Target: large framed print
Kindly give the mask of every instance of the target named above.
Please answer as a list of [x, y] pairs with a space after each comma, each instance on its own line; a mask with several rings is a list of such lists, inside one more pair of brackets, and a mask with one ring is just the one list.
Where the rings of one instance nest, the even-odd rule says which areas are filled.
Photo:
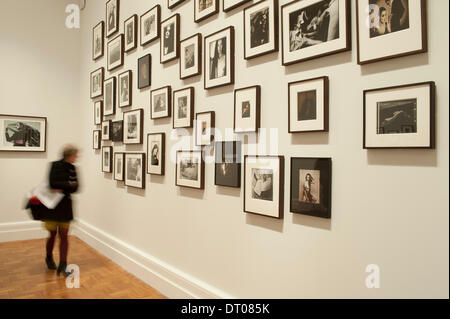
[[145, 153], [125, 153], [125, 185], [136, 188], [145, 189]]
[[425, 82], [423, 83], [411, 84], [385, 88], [373, 89], [364, 91], [364, 101], [363, 146], [364, 149], [385, 148], [416, 148], [433, 149], [435, 146], [435, 82]]
[[102, 122], [102, 135], [101, 133], [102, 140], [107, 141], [111, 140], [112, 122], [111, 120], [107, 120]]
[[251, 1], [252, 0], [223, 0], [223, 11], [226, 12], [230, 11], [242, 5]]
[[368, 0], [360, 1], [356, 0], [357, 21], [358, 63], [361, 65], [398, 57], [427, 52], [427, 21], [426, 12], [427, 0], [395, 0], [391, 1], [379, 0]]
[[129, 70], [118, 75], [118, 93], [119, 103], [118, 105], [120, 108], [130, 106], [132, 105], [132, 72], [133, 71]]
[[95, 98], [103, 96], [103, 92], [104, 72], [104, 68], [102, 67], [92, 72], [90, 76], [90, 95], [92, 99]]
[[124, 171], [125, 169], [125, 153], [124, 153], [118, 152], [120, 153], [114, 153], [114, 180], [119, 181], [124, 181], [125, 177]]
[[240, 188], [241, 184], [241, 142], [237, 141], [222, 141], [215, 143], [215, 185], [229, 187]]
[[266, 216], [279, 219], [283, 218], [284, 200], [284, 156], [257, 156], [245, 155], [244, 160], [244, 212]]
[[166, 86], [161, 88], [157, 89], [151, 91], [150, 97], [151, 105], [151, 119], [156, 119], [163, 118], [171, 116], [171, 86]]
[[141, 28], [140, 39], [141, 47], [159, 38], [160, 36], [161, 9], [160, 5], [157, 5], [145, 13], [140, 17], [140, 22]]
[[282, 37], [282, 64], [286, 66], [292, 64], [345, 51], [351, 50], [351, 14], [350, 16], [351, 5], [350, 0], [295, 0], [282, 6], [281, 11]]
[[103, 101], [98, 101], [94, 103], [94, 124], [96, 125], [100, 125], [102, 124], [103, 116]]
[[143, 109], [139, 109], [130, 111], [123, 113], [123, 144], [142, 144], [143, 140]]
[[264, 0], [244, 9], [244, 58], [249, 59], [270, 53], [278, 51], [278, 0]]
[[102, 172], [108, 173], [112, 173], [113, 157], [113, 147], [111, 146], [103, 146], [102, 149]]
[[138, 33], [137, 24], [138, 18], [136, 14], [133, 15], [124, 22], [124, 31], [125, 35], [124, 50], [126, 52], [128, 52], [136, 48], [137, 48], [137, 31]]
[[93, 149], [95, 150], [99, 150], [101, 147], [101, 130], [94, 130], [93, 133]]
[[205, 112], [197, 113], [196, 115], [195, 136], [195, 140], [196, 146], [206, 146], [211, 145], [214, 139], [215, 119], [215, 114], [214, 110], [209, 112]]
[[291, 170], [290, 193], [290, 212], [295, 213], [324, 218], [331, 218], [331, 184], [332, 176], [331, 169], [332, 163], [331, 158], [291, 158]]
[[102, 21], [96, 25], [93, 29], [92, 34], [93, 39], [92, 46], [92, 57], [94, 61], [98, 59], [104, 55], [104, 35], [105, 25], [104, 21]]
[[177, 151], [176, 161], [176, 186], [188, 187], [198, 189], [204, 189], [204, 177], [205, 169], [201, 151], [189, 151], [183, 150], [181, 151]]
[[194, 19], [197, 23], [206, 19], [218, 13], [219, 11], [219, 0], [194, 0]]
[[234, 91], [234, 118], [233, 129], [235, 133], [256, 133], [259, 129], [260, 125], [261, 91], [261, 87], [258, 85], [254, 86], [238, 89]]
[[168, 0], [168, 8], [171, 9], [172, 9], [184, 2], [186, 0]]
[[205, 37], [204, 42], [204, 57], [205, 61], [204, 80], [204, 88], [209, 89], [231, 84], [234, 84], [234, 66], [235, 60], [234, 33], [234, 27], [229, 27]]
[[195, 35], [181, 41], [180, 44], [180, 61], [179, 65], [180, 71], [180, 79], [184, 79], [195, 76], [201, 74], [202, 66], [202, 59], [201, 55], [202, 49], [202, 38], [201, 34], [197, 33]]
[[123, 120], [118, 120], [120, 121], [113, 121], [111, 124], [111, 140], [114, 142], [123, 142]]
[[38, 117], [15, 115], [10, 115], [0, 114], [0, 151], [38, 152], [46, 152], [47, 118], [43, 117]]
[[104, 116], [113, 115], [115, 114], [116, 100], [116, 77], [112, 77], [110, 78], [105, 80], [104, 83], [104, 99], [103, 103], [104, 109], [103, 114]]
[[328, 126], [329, 86], [329, 82], [328, 77], [321, 77], [317, 78], [288, 83], [288, 133], [309, 132], [328, 132]]
[[116, 37], [110, 41], [108, 43], [108, 47], [107, 66], [108, 71], [112, 71], [117, 68], [123, 65], [124, 61], [124, 36], [125, 35], [121, 34]]
[[152, 55], [148, 54], [138, 59], [138, 88], [141, 89], [145, 88], [151, 85], [151, 56]]
[[194, 111], [194, 87], [189, 87], [184, 89], [178, 90], [173, 92], [173, 129], [182, 128], [188, 128], [193, 127]]
[[148, 161], [147, 166], [147, 173], [155, 175], [164, 175], [165, 171], [165, 133], [153, 133], [147, 135], [147, 157]]
[[106, 37], [109, 37], [119, 31], [119, 12], [120, 4], [119, 0], [109, 0], [106, 4]]
[[165, 63], [173, 60], [179, 58], [180, 27], [180, 14], [175, 14], [161, 23], [161, 28], [162, 38], [160, 44], [160, 62]]

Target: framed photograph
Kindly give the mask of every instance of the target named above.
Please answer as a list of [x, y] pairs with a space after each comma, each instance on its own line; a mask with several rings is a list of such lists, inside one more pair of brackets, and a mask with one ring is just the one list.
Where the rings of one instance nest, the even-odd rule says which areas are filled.
[[118, 79], [118, 92], [119, 102], [118, 106], [122, 108], [123, 107], [131, 106], [132, 104], [132, 71], [130, 70], [119, 74]]
[[210, 145], [214, 139], [214, 133], [213, 129], [215, 128], [215, 114], [214, 110], [209, 112], [196, 113], [196, 121], [195, 140], [197, 146], [203, 146]]
[[205, 38], [204, 43], [205, 57], [204, 84], [205, 89], [209, 89], [231, 84], [234, 84], [234, 27], [229, 27], [210, 35]]
[[108, 173], [112, 173], [113, 157], [113, 147], [111, 146], [103, 146], [102, 149], [102, 172]]
[[175, 14], [161, 23], [161, 28], [162, 38], [160, 44], [160, 62], [165, 63], [173, 60], [179, 58], [180, 27], [180, 14]]
[[427, 52], [428, 48], [427, 39], [427, 33], [426, 0], [396, 0], [392, 1], [370, 0], [356, 1], [357, 21], [358, 59], [358, 64], [362, 65], [398, 57]]
[[103, 92], [104, 72], [104, 68], [102, 67], [91, 73], [90, 86], [91, 90], [90, 95], [92, 99], [95, 98], [103, 96]]
[[93, 29], [92, 56], [94, 61], [98, 59], [104, 55], [104, 35], [105, 25], [104, 21], [102, 21], [96, 25]]
[[323, 131], [324, 132], [328, 132], [328, 117], [329, 95], [329, 82], [328, 77], [321, 77], [317, 78], [289, 83], [288, 88], [288, 133]]
[[178, 90], [173, 92], [173, 128], [188, 128], [193, 127], [194, 111], [194, 87], [189, 87], [184, 89]]
[[98, 101], [94, 103], [94, 124], [96, 125], [100, 125], [102, 124], [103, 116], [103, 101]]
[[111, 140], [114, 142], [123, 142], [123, 120], [119, 120], [121, 121], [113, 121], [111, 127]]
[[373, 89], [364, 91], [364, 132], [363, 145], [364, 149], [383, 148], [414, 148], [435, 149], [435, 82], [425, 82], [423, 83], [411, 84], [386, 88]]
[[181, 41], [180, 44], [180, 61], [179, 65], [180, 71], [180, 79], [184, 79], [201, 74], [202, 64], [201, 51], [202, 53], [202, 38], [201, 34], [197, 33], [195, 35]]
[[223, 11], [226, 12], [230, 11], [242, 5], [251, 1], [252, 0], [223, 0]]
[[111, 120], [107, 120], [102, 122], [102, 135], [101, 133], [102, 140], [107, 141], [111, 140], [112, 121]]
[[131, 110], [133, 111], [124, 112], [123, 117], [123, 144], [142, 144], [143, 140], [143, 109]]
[[245, 88], [238, 89], [234, 91], [234, 119], [233, 128], [235, 133], [245, 133], [258, 132], [260, 125], [260, 115], [261, 93], [261, 87], [258, 85]]
[[151, 105], [151, 119], [156, 119], [163, 118], [171, 116], [171, 86], [166, 86], [155, 90], [152, 90], [150, 95]]
[[136, 188], [145, 189], [145, 153], [125, 153], [125, 185]]
[[93, 133], [93, 149], [95, 150], [99, 150], [101, 147], [101, 130], [94, 130]]
[[194, 19], [197, 23], [210, 17], [213, 15], [217, 14], [219, 11], [219, 0], [194, 0]]
[[137, 22], [138, 18], [136, 14], [133, 15], [124, 22], [124, 31], [125, 35], [124, 52], [128, 52], [136, 48], [137, 48]]
[[264, 0], [244, 9], [244, 58], [249, 59], [270, 53], [278, 51], [278, 0]]
[[125, 169], [125, 153], [114, 153], [114, 180], [119, 181], [124, 181], [125, 177], [124, 171]]
[[145, 13], [140, 17], [140, 21], [141, 29], [140, 37], [141, 47], [159, 38], [160, 36], [161, 9], [160, 5], [157, 5]]
[[332, 181], [331, 169], [332, 163], [331, 158], [291, 158], [291, 170], [290, 193], [290, 212], [295, 213], [324, 218], [331, 218], [331, 179]]
[[284, 156], [257, 156], [245, 155], [244, 160], [244, 212], [262, 215], [279, 219], [283, 218], [284, 200]]
[[109, 0], [106, 4], [106, 37], [109, 37], [119, 31], [119, 11], [120, 5], [119, 0]]
[[177, 6], [185, 1], [186, 0], [168, 0], [168, 8], [171, 9], [175, 8]]
[[46, 152], [47, 118], [43, 117], [37, 117], [14, 115], [8, 115], [0, 114], [0, 151], [11, 151], [34, 152]]
[[145, 88], [151, 85], [151, 56], [152, 55], [148, 54], [138, 59], [138, 88], [141, 89]]
[[103, 115], [106, 116], [115, 114], [116, 98], [116, 77], [112, 77], [104, 81], [104, 99], [103, 103], [104, 107]]
[[229, 187], [240, 188], [241, 184], [241, 142], [237, 141], [233, 141], [229, 142], [215, 142], [215, 186], [224, 186]]
[[351, 50], [351, 18], [350, 11], [351, 7], [350, 0], [296, 0], [281, 6], [282, 42], [282, 64], [286, 66], [292, 64], [337, 53]]
[[121, 34], [112, 40], [108, 42], [108, 59], [107, 63], [108, 67], [108, 71], [112, 71], [117, 68], [123, 65], [124, 61], [124, 38], [123, 34]]
[[188, 187], [198, 189], [204, 189], [204, 175], [205, 169], [201, 151], [187, 151], [183, 150], [181, 151], [177, 151], [176, 164], [176, 186]]
[[148, 160], [147, 167], [147, 173], [155, 175], [164, 175], [165, 171], [165, 133], [153, 133], [147, 135], [147, 156]]

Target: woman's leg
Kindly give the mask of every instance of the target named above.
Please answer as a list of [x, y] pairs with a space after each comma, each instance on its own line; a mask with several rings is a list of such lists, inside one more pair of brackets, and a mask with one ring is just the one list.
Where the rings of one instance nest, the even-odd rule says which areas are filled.
[[46, 245], [46, 250], [47, 258], [49, 258], [53, 256], [53, 249], [55, 240], [57, 233], [56, 231], [49, 231], [50, 236], [49, 237], [47, 240]]
[[68, 234], [69, 228], [59, 227], [60, 247], [60, 263], [62, 262], [66, 263], [67, 262], [68, 244]]

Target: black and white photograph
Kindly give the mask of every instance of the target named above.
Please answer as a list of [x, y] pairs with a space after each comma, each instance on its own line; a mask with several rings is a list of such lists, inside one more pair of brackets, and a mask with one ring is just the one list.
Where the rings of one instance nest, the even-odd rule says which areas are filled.
[[47, 118], [43, 117], [37, 117], [14, 115], [8, 115], [0, 114], [0, 151], [42, 152], [46, 151], [47, 122]]
[[260, 200], [273, 201], [273, 183], [274, 173], [272, 169], [257, 169], [253, 168], [251, 176], [252, 178], [252, 190], [251, 195], [253, 199]]
[[91, 73], [90, 85], [91, 89], [91, 99], [103, 96], [103, 92], [104, 72], [104, 68], [102, 67]]
[[385, 88], [366, 90], [364, 92], [364, 143], [363, 148], [367, 149], [378, 148], [428, 148], [433, 149], [435, 146], [435, 82], [425, 82], [423, 83], [411, 84]]
[[165, 133], [152, 133], [147, 135], [147, 173], [154, 175], [164, 175], [165, 171]]
[[206, 19], [218, 13], [219, 11], [219, 0], [194, 0], [194, 19], [197, 23]]
[[340, 52], [351, 50], [350, 27], [350, 0], [316, 0], [304, 1], [296, 0], [282, 6], [282, 34], [283, 56], [283, 65], [287, 65]]
[[111, 140], [114, 142], [123, 142], [123, 120], [119, 120], [121, 121], [114, 121], [110, 124], [112, 124], [111, 129]]
[[179, 64], [180, 72], [180, 79], [184, 79], [201, 74], [202, 62], [201, 56], [202, 48], [202, 38], [201, 34], [197, 33], [195, 35], [185, 39], [180, 42], [180, 60]]
[[130, 111], [123, 113], [123, 144], [142, 144], [143, 140], [143, 109], [138, 109]]
[[122, 108], [123, 107], [131, 106], [132, 104], [132, 78], [133, 78], [131, 69], [118, 75], [118, 94], [119, 102], [118, 106]]
[[370, 22], [370, 37], [372, 38], [382, 36], [409, 29], [409, 0], [369, 0], [369, 7], [372, 12], [369, 12]]
[[161, 9], [160, 5], [157, 5], [145, 13], [140, 17], [140, 22], [141, 28], [140, 39], [141, 47], [159, 38], [160, 36]]
[[194, 87], [189, 87], [184, 89], [178, 90], [173, 92], [173, 128], [186, 128], [193, 127], [194, 109]]
[[215, 185], [229, 187], [240, 188], [241, 184], [241, 142], [237, 141], [222, 141], [215, 143]]
[[114, 180], [119, 181], [124, 181], [125, 173], [124, 175], [125, 165], [125, 153], [117, 152], [115, 153], [114, 154]]
[[151, 56], [152, 55], [148, 54], [138, 59], [138, 88], [141, 89], [148, 87], [151, 85]]
[[176, 186], [180, 186], [193, 188], [200, 189], [204, 189], [204, 164], [201, 151], [177, 151], [176, 177]]
[[125, 153], [125, 185], [136, 188], [145, 189], [145, 153]]
[[128, 18], [124, 23], [124, 32], [125, 36], [124, 51], [128, 52], [136, 48], [137, 48], [137, 24], [138, 18], [136, 14]]
[[100, 125], [102, 124], [103, 116], [103, 101], [98, 101], [94, 103], [94, 124], [96, 125]]
[[162, 31], [160, 46], [160, 62], [165, 63], [173, 60], [179, 58], [180, 27], [180, 14], [175, 14], [161, 23], [161, 33]]
[[93, 149], [95, 150], [99, 150], [101, 147], [101, 130], [94, 130], [93, 133]]
[[260, 115], [261, 93], [261, 87], [258, 85], [249, 87], [241, 88], [234, 91], [234, 119], [233, 128], [235, 133], [255, 133], [259, 130], [260, 124]]
[[204, 83], [205, 89], [209, 89], [226, 85], [233, 84], [234, 82], [234, 27], [229, 27], [227, 28], [205, 37], [205, 55], [204, 53], [205, 60]]
[[278, 51], [278, 0], [264, 0], [244, 9], [244, 58], [249, 59], [261, 56], [262, 55]]
[[301, 169], [299, 172], [299, 184], [300, 188], [299, 193], [299, 201], [303, 203], [309, 203], [320, 204], [320, 170], [313, 170]]
[[151, 105], [151, 119], [156, 119], [163, 118], [171, 116], [171, 86], [166, 86], [155, 90], [152, 90], [150, 95]]
[[102, 21], [96, 25], [93, 29], [93, 35], [92, 33], [93, 38], [92, 47], [93, 52], [92, 55], [94, 61], [98, 59], [104, 55], [104, 30], [105, 26], [104, 21]]
[[104, 116], [113, 115], [115, 114], [116, 100], [116, 86], [117, 84], [116, 77], [111, 77], [113, 78], [106, 79], [104, 82], [104, 99], [103, 104], [104, 108], [103, 113]]
[[252, 0], [223, 0], [223, 11], [226, 12], [230, 11], [237, 8], [238, 7], [251, 1]]
[[107, 56], [108, 60], [107, 64], [108, 68], [107, 67], [108, 71], [112, 71], [117, 68], [123, 65], [124, 61], [124, 38], [123, 34], [120, 34], [112, 40], [108, 42], [108, 49]]
[[206, 146], [211, 145], [214, 139], [215, 119], [215, 111], [210, 111], [208, 112], [202, 112], [196, 114], [195, 135], [195, 146]]
[[172, 9], [184, 2], [186, 0], [168, 0], [168, 8], [171, 9]]
[[102, 122], [102, 132], [101, 136], [103, 141], [110, 141], [112, 136], [111, 137], [112, 126], [112, 122], [111, 120], [107, 120]]
[[109, 0], [106, 4], [106, 37], [109, 37], [119, 31], [119, 8], [120, 4], [119, 0]]
[[113, 169], [113, 147], [111, 146], [103, 146], [102, 149], [102, 172], [107, 173], [112, 173]]

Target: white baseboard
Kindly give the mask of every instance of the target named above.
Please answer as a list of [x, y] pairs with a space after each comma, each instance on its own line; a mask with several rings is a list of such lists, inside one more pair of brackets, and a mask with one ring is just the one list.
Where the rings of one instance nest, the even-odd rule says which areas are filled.
[[36, 239], [47, 238], [47, 232], [42, 226], [42, 222], [38, 221], [28, 221], [26, 222], [6, 223], [0, 224], [0, 242], [5, 242]]

